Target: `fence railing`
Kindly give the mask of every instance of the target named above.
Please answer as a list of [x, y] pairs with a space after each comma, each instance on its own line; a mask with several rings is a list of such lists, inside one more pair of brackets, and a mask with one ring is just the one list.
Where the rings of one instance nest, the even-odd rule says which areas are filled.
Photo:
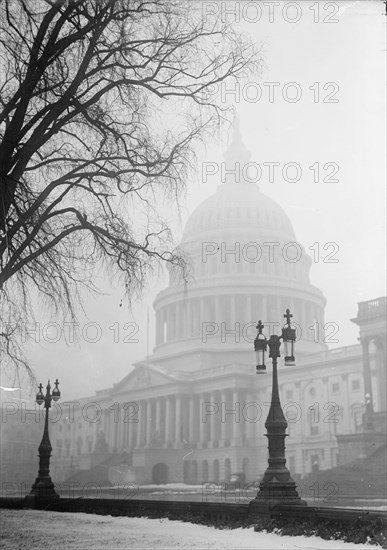
[[387, 297], [382, 297], [375, 299], [358, 303], [358, 318], [372, 316], [381, 314], [385, 313], [387, 306]]
[[[71, 512], [76, 513], [81, 512], [105, 515], [111, 515], [135, 517], [147, 517], [158, 518], [167, 517], [174, 519], [188, 520], [195, 517], [213, 521], [228, 521], [232, 523], [253, 523], [257, 518], [256, 513], [250, 509], [250, 503], [232, 503], [154, 500], [95, 498], [62, 498], [50, 504], [44, 503], [44, 509], [54, 511]], [[291, 518], [301, 521], [308, 519], [332, 520], [346, 522], [352, 522], [365, 521], [371, 518], [378, 519], [387, 527], [387, 511], [379, 510], [364, 510], [352, 508], [304, 506], [296, 506], [279, 504], [269, 509], [266, 515], [272, 518]], [[24, 507], [24, 498], [0, 497], [0, 508], [16, 508], [20, 509]]]

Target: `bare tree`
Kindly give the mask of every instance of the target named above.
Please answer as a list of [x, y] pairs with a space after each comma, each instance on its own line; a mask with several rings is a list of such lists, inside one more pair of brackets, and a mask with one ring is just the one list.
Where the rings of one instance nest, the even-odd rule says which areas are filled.
[[[29, 368], [18, 347], [17, 328], [32, 315], [31, 296], [46, 298], [51, 307], [62, 314], [74, 316], [82, 284], [94, 290], [93, 275], [97, 266], [104, 264], [111, 276], [119, 275], [129, 297], [140, 293], [150, 268], [158, 261], [182, 266], [184, 261], [171, 244], [168, 228], [156, 206], [165, 199], [178, 201], [196, 144], [228, 108], [207, 91], [216, 84], [244, 77], [260, 65], [259, 53], [255, 47], [219, 18], [204, 19], [200, 3], [176, 0], [4, 0], [0, 5], [1, 104], [0, 123], [1, 138], [0, 151], [1, 183], [0, 198], [0, 293], [2, 304], [1, 347], [2, 359]], [[168, 114], [169, 122], [163, 121], [162, 114]]]

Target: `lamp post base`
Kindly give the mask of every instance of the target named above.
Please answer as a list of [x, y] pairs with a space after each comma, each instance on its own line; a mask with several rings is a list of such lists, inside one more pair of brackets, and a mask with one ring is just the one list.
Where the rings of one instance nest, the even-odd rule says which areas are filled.
[[259, 491], [256, 497], [249, 503], [249, 512], [255, 514], [269, 514], [271, 509], [278, 504], [282, 504], [292, 506], [307, 506], [306, 501], [302, 500], [297, 491], [296, 485], [294, 481], [290, 481], [286, 483], [271, 482], [269, 483], [261, 483]]
[[39, 478], [35, 481], [29, 494], [25, 498], [24, 503], [24, 507], [37, 508], [43, 508], [50, 504], [59, 500], [60, 496], [55, 492], [54, 485], [50, 477], [47, 479], [43, 480]]

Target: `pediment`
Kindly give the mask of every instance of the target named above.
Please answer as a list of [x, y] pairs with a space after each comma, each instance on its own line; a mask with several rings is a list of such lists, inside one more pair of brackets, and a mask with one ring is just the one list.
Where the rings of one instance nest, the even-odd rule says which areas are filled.
[[133, 371], [128, 374], [123, 380], [114, 386], [114, 390], [118, 392], [135, 390], [144, 388], [148, 388], [175, 382], [175, 381], [172, 377], [153, 368], [152, 367], [139, 365], [135, 367]]

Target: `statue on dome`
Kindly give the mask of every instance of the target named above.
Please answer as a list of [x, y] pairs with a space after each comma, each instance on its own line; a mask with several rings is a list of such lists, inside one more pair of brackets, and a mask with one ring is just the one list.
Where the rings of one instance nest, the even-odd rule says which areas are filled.
[[238, 115], [236, 115], [234, 121], [231, 142], [224, 154], [224, 170], [222, 170], [223, 177], [222, 178], [223, 183], [229, 184], [238, 183], [252, 183], [245, 176], [251, 156], [251, 152], [246, 147], [243, 142], [240, 127], [240, 120]]

